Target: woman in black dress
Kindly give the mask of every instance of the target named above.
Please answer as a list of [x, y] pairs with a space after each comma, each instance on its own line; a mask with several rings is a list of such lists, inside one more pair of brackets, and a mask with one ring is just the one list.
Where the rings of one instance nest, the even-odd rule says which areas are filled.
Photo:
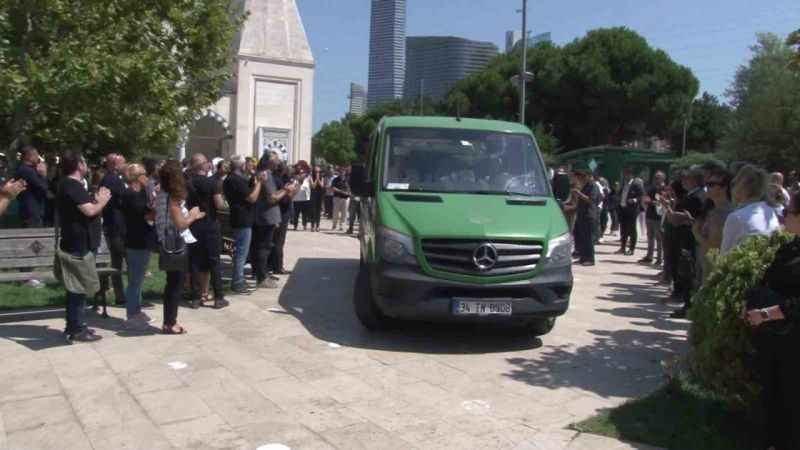
[[757, 368], [763, 389], [763, 395], [766, 412], [765, 448], [779, 450], [800, 449], [800, 359], [797, 355], [797, 345], [800, 341], [800, 276], [800, 235], [800, 201], [800, 194], [794, 194], [789, 207], [786, 211], [786, 231], [796, 235], [795, 239], [781, 247], [777, 252], [774, 260], [765, 273], [761, 286], [754, 291], [748, 303], [745, 319], [753, 329], [753, 340], [757, 353]]
[[314, 166], [310, 181], [311, 185], [311, 231], [319, 232], [321, 218], [322, 208], [326, 190], [324, 177], [321, 168], [318, 166]]

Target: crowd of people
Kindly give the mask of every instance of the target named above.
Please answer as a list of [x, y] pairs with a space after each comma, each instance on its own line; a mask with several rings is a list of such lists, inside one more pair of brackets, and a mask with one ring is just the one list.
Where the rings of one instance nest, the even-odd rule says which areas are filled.
[[[617, 254], [631, 256], [636, 253], [639, 228], [647, 234], [647, 253], [637, 262], [661, 268], [661, 281], [671, 285], [671, 298], [684, 305], [672, 313], [672, 318], [685, 318], [691, 306], [692, 295], [700, 288], [712, 270], [709, 252], [715, 250], [722, 255], [727, 255], [751, 236], [768, 236], [780, 230], [800, 236], [800, 180], [794, 171], [786, 180], [781, 172], [769, 173], [751, 164], [710, 162], [674, 173], [670, 181], [663, 172], [655, 172], [649, 183], [635, 176], [631, 168], [624, 168], [622, 182], [610, 186], [604, 178], [594, 176], [587, 166], [577, 163], [568, 174], [565, 168], [560, 168], [553, 178], [554, 191], [561, 204], [574, 234], [576, 262], [586, 266], [595, 265], [594, 245], [608, 232], [619, 232]], [[743, 321], [753, 329], [753, 343], [757, 351], [758, 370], [765, 398], [767, 448], [797, 448], [800, 443], [800, 395], [795, 386], [800, 373], [800, 364], [794, 354], [794, 346], [800, 339], [797, 323], [800, 318], [800, 237], [781, 247], [756, 289], [746, 301]]]
[[95, 256], [104, 240], [111, 258], [111, 266], [118, 270], [110, 279], [117, 303], [126, 306], [125, 327], [132, 330], [149, 330], [152, 320], [142, 309], [142, 289], [152, 254], [158, 253], [159, 270], [165, 272], [163, 333], [180, 335], [187, 330], [177, 322], [179, 304], [184, 297], [192, 309], [208, 306], [219, 309], [227, 306], [222, 272], [223, 230], [227, 224], [233, 242], [231, 290], [236, 295], [246, 295], [254, 291], [245, 280], [245, 264], [250, 264], [256, 289], [275, 289], [280, 276], [289, 274], [284, 265], [284, 248], [289, 227], [319, 233], [322, 214], [333, 220], [333, 230], [352, 232], [358, 217], [358, 201], [349, 190], [349, 167], [311, 167], [305, 160], [289, 166], [277, 153], [267, 153], [260, 160], [238, 156], [210, 161], [202, 154], [196, 154], [183, 161], [146, 159], [140, 164], [127, 162], [123, 155], [108, 153], [100, 165], [91, 167], [80, 152], [68, 151], [60, 154], [54, 171], [33, 146], [24, 146], [19, 153], [20, 161], [12, 177], [0, 175], [0, 217], [13, 199], [18, 199], [18, 215], [21, 228], [56, 226], [58, 243], [56, 273], [67, 291], [65, 336], [71, 342], [93, 341], [101, 338], [87, 327], [84, 315], [86, 299], [103, 289], [95, 265]]

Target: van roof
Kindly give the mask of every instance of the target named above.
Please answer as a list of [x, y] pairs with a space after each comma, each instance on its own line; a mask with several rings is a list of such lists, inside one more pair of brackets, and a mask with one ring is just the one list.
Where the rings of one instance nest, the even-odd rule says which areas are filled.
[[389, 117], [384, 117], [379, 124], [380, 129], [397, 127], [410, 128], [439, 128], [466, 129], [510, 133], [518, 133], [531, 134], [531, 130], [527, 127], [518, 123], [502, 121], [480, 119], [462, 118], [460, 120], [454, 117], [434, 116], [393, 116]]

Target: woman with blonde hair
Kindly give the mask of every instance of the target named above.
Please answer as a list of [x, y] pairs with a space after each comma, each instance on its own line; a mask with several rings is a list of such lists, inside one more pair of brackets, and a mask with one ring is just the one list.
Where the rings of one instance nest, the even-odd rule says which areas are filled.
[[769, 235], [780, 229], [780, 223], [774, 208], [764, 201], [766, 197], [769, 179], [767, 172], [753, 165], [746, 165], [739, 170], [732, 183], [732, 199], [737, 209], [729, 215], [725, 222], [720, 252], [723, 256], [728, 253], [747, 238], [756, 235]]
[[144, 330], [149, 328], [150, 317], [142, 311], [142, 286], [155, 242], [155, 232], [151, 224], [155, 217], [155, 213], [151, 208], [146, 186], [149, 181], [145, 168], [138, 164], [131, 164], [126, 169], [125, 175], [129, 189], [124, 192], [122, 200], [122, 210], [127, 232], [124, 238], [126, 253], [128, 286], [125, 293], [126, 303], [126, 327], [135, 330]]

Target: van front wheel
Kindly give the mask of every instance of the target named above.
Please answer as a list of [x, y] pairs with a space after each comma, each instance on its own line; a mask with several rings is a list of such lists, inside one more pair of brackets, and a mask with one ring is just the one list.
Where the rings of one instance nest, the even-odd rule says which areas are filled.
[[370, 283], [368, 270], [365, 264], [361, 264], [355, 281], [353, 298], [356, 316], [364, 327], [371, 331], [379, 331], [387, 328], [389, 324], [389, 319], [383, 314], [375, 303], [372, 293], [372, 289]]
[[556, 317], [550, 317], [548, 318], [542, 318], [534, 319], [528, 326], [528, 330], [532, 335], [536, 336], [540, 336], [545, 335], [552, 331], [554, 327], [556, 321]]

